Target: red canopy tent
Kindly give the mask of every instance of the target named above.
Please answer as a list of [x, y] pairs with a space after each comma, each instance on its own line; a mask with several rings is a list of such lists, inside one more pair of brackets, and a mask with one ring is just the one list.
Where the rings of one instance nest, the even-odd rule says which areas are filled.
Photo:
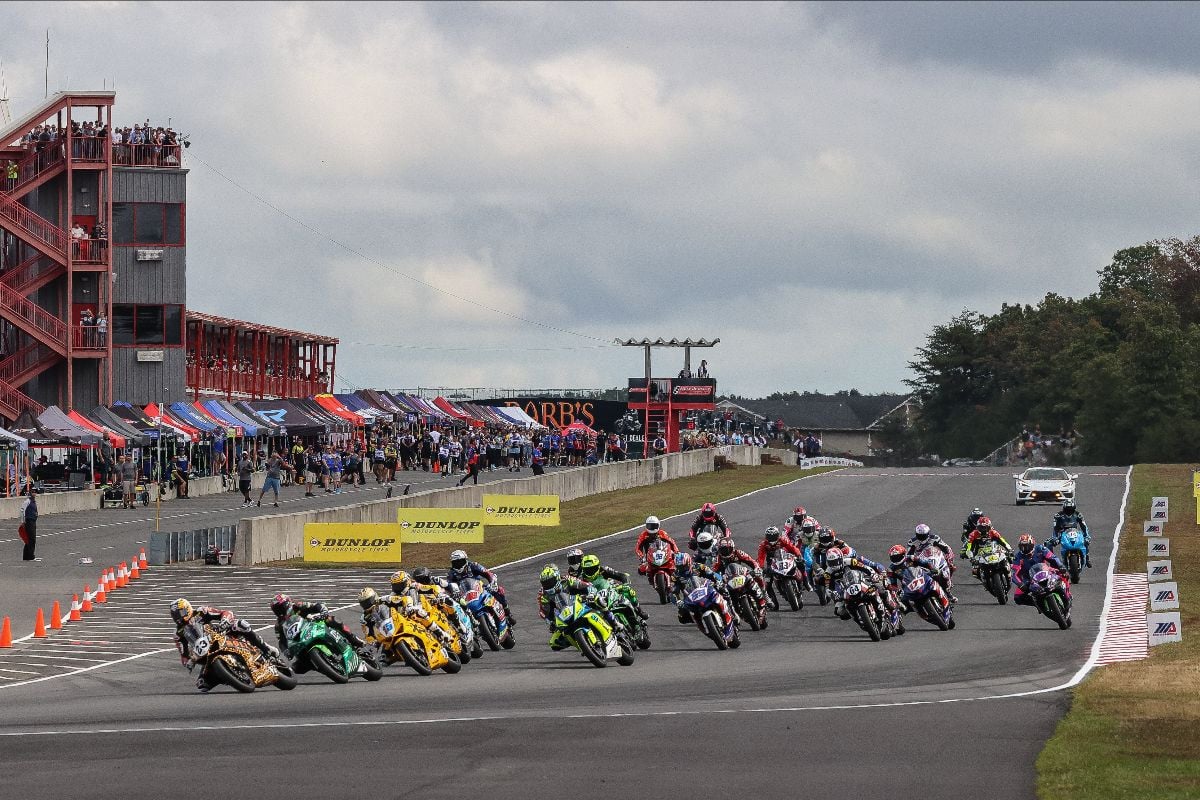
[[331, 394], [319, 394], [312, 397], [320, 406], [336, 416], [346, 420], [356, 426], [362, 427], [365, 423], [362, 416], [348, 409]]
[[72, 410], [67, 415], [71, 420], [80, 426], [106, 437], [114, 447], [121, 449], [125, 448], [127, 443], [125, 437], [112, 430], [93, 422], [76, 411]]
[[475, 427], [484, 427], [486, 423], [477, 419], [457, 408], [443, 397], [439, 396], [432, 401], [438, 408], [456, 419], [464, 421]]
[[163, 425], [181, 432], [193, 442], [199, 441], [200, 435], [199, 430], [181, 421], [166, 408], [160, 410], [157, 404], [151, 403], [145, 407], [145, 415], [150, 419], [156, 421], [161, 420]]

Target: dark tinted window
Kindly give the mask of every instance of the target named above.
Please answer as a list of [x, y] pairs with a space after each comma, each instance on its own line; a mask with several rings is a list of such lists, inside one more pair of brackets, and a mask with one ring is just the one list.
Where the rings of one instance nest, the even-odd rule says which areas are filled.
[[183, 329], [183, 307], [179, 305], [167, 305], [165, 308], [165, 344], [170, 345], [182, 345]]
[[164, 340], [163, 315], [163, 307], [152, 305], [138, 305], [135, 312], [136, 321], [135, 340], [136, 344], [161, 345]]
[[134, 343], [134, 307], [130, 305], [112, 305], [112, 317], [110, 321], [110, 328], [113, 343], [117, 345], [128, 345]]
[[125, 203], [113, 203], [112, 227], [111, 232], [112, 242], [117, 245], [134, 243], [133, 204]]
[[134, 241], [139, 244], [161, 244], [164, 240], [164, 229], [163, 204], [139, 203], [136, 209], [135, 218]]
[[162, 241], [166, 244], [183, 244], [182, 218], [182, 204], [165, 204], [165, 237]]

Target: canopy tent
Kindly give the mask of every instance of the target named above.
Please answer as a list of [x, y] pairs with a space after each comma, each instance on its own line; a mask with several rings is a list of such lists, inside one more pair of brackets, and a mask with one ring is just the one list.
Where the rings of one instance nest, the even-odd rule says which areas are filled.
[[329, 411], [311, 398], [297, 398], [292, 401], [299, 407], [303, 409], [313, 418], [325, 422], [329, 433], [347, 434], [351, 429], [351, 423], [345, 419]]
[[565, 434], [570, 432], [581, 433], [593, 438], [597, 436], [597, 431], [583, 423], [578, 421], [576, 421], [561, 429], [561, 433]]
[[427, 412], [411, 402], [408, 396], [401, 393], [392, 393], [385, 391], [376, 392], [380, 397], [396, 406], [403, 414], [422, 414]]
[[520, 408], [512, 406], [495, 406], [494, 409], [517, 425], [527, 428], [544, 428], [547, 427], [539, 423]]
[[103, 435], [73, 420], [57, 406], [49, 406], [39, 415], [38, 420], [43, 426], [57, 434], [73, 441], [79, 446], [95, 446], [105, 440]]
[[373, 390], [361, 390], [355, 393], [355, 394], [374, 407], [391, 415], [410, 413], [409, 409], [397, 405], [383, 393]]
[[372, 424], [376, 419], [385, 418], [390, 421], [393, 415], [391, 412], [382, 410], [356, 394], [335, 394], [334, 397], [347, 409], [362, 416], [368, 424]]
[[191, 412], [201, 419], [216, 427], [213, 438], [237, 438], [244, 437], [246, 433], [241, 423], [231, 422], [209, 410], [201, 402], [197, 401], [189, 404]]
[[218, 399], [214, 401], [236, 417], [245, 419], [258, 426], [259, 435], [279, 435], [289, 433], [289, 428], [280, 422], [269, 418], [264, 414], [252, 409], [246, 402], [234, 402]]
[[24, 451], [29, 449], [29, 441], [25, 438], [3, 428], [0, 428], [0, 447], [12, 449], [13, 448]]
[[30, 447], [70, 447], [78, 443], [43, 426], [30, 412], [26, 411], [19, 416], [11, 428], [12, 432], [25, 439]]
[[151, 438], [139, 430], [131, 423], [104, 407], [98, 406], [91, 411], [87, 416], [95, 422], [122, 435], [126, 441], [126, 445], [130, 447], [144, 447], [150, 444]]
[[228, 427], [234, 428], [238, 435], [254, 437], [258, 436], [258, 425], [248, 421], [242, 421], [215, 401], [211, 400], [198, 401], [194, 403], [198, 410], [202, 411], [215, 421], [219, 421]]
[[246, 409], [272, 423], [285, 427], [289, 434], [297, 436], [317, 436], [327, 434], [329, 427], [324, 418], [314, 416], [310, 411], [293, 400], [257, 400], [241, 402], [237, 407]]
[[331, 394], [318, 394], [311, 399], [330, 413], [357, 427], [365, 425], [365, 421], [362, 416], [348, 409]]
[[113, 404], [109, 410], [115, 415], [126, 421], [153, 441], [157, 441], [162, 434], [184, 441], [190, 441], [190, 436], [179, 430], [166, 424], [160, 427], [156, 419], [151, 419], [142, 410], [122, 401]]
[[157, 404], [152, 403], [144, 407], [145, 414], [151, 419], [160, 422], [163, 428], [167, 429], [182, 437], [184, 441], [195, 442], [199, 440], [199, 430], [194, 428], [172, 416], [169, 409], [165, 407], [161, 407]]
[[453, 418], [454, 416], [440, 407], [435, 403], [419, 397], [411, 395], [398, 395], [402, 400], [412, 406], [419, 414], [440, 420]]
[[451, 402], [438, 395], [432, 402], [445, 414], [455, 419], [466, 421], [474, 421], [472, 417], [456, 407]]
[[168, 412], [175, 418], [202, 433], [215, 436], [224, 439], [226, 434], [226, 426], [212, 419], [206, 415], [196, 410], [191, 404], [184, 402], [174, 402], [168, 408]]
[[124, 436], [83, 416], [73, 409], [67, 415], [69, 419], [84, 428], [90, 430], [107, 439], [115, 448], [123, 449], [128, 445]]

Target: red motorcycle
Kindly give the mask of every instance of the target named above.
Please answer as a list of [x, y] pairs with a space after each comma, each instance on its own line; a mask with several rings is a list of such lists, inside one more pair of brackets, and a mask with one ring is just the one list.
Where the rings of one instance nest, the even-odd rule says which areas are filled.
[[674, 587], [674, 564], [673, 555], [669, 546], [665, 541], [658, 539], [651, 544], [646, 554], [645, 571], [648, 580], [658, 594], [660, 604], [665, 604], [672, 598]]

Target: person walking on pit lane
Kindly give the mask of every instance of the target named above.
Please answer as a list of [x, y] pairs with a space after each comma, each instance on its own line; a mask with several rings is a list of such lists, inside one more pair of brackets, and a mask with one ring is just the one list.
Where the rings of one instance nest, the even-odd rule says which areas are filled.
[[123, 508], [128, 509], [134, 508], [137, 469], [130, 456], [122, 456], [118, 469], [122, 483], [122, 496]]
[[22, 560], [27, 561], [39, 561], [43, 560], [36, 556], [36, 530], [38, 515], [38, 509], [36, 501], [36, 492], [31, 485], [29, 489], [28, 497], [23, 507], [22, 517], [23, 521], [21, 527], [23, 532], [21, 538], [24, 543]]
[[273, 506], [278, 507], [279, 492], [281, 485], [282, 474], [284, 470], [291, 472], [293, 468], [277, 453], [272, 453], [266, 463], [266, 475], [257, 504], [258, 508], [262, 506], [262, 500], [268, 490], [273, 492], [274, 499]]
[[239, 491], [243, 494], [244, 501], [241, 507], [244, 508], [253, 504], [250, 496], [251, 486], [251, 480], [254, 469], [253, 462], [248, 451], [243, 450], [237, 466], [239, 484]]

